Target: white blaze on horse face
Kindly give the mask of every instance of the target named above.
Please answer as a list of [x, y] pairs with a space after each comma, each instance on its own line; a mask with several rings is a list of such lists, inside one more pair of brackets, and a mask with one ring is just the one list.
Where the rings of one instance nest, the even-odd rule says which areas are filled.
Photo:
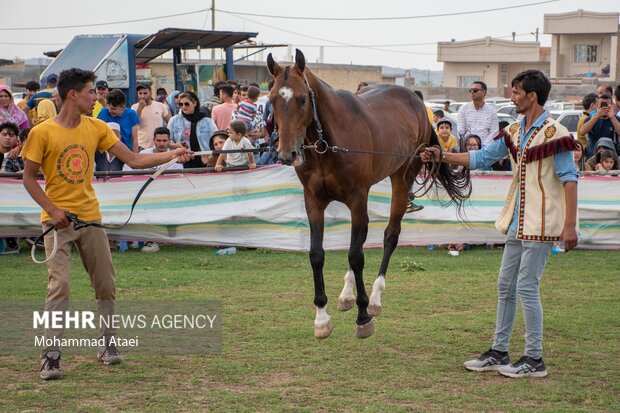
[[293, 91], [291, 88], [284, 86], [278, 91], [278, 93], [285, 101], [285, 105], [288, 103], [293, 96]]

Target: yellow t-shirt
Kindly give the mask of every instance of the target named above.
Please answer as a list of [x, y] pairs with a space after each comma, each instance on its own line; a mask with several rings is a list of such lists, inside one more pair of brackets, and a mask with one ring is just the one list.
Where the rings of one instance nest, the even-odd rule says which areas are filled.
[[427, 113], [428, 119], [431, 124], [433, 124], [434, 115], [432, 109], [425, 104], [425, 106], [424, 104]]
[[453, 148], [458, 147], [458, 143], [456, 138], [454, 135], [450, 134], [448, 140], [444, 141], [442, 137], [437, 133], [438, 139], [443, 152], [451, 152]]
[[586, 136], [580, 133], [579, 131], [585, 120], [585, 119], [590, 115], [585, 112], [584, 111], [578, 122], [577, 129], [577, 135], [576, 139], [582, 143], [585, 148], [587, 145], [587, 140]]
[[[31, 124], [34, 123], [34, 122], [37, 117], [37, 112], [36, 108], [33, 108], [28, 111], [27, 115]], [[17, 106], [21, 109], [23, 109], [23, 107], [27, 102], [28, 99], [22, 99], [21, 101], [17, 103]]]
[[96, 119], [99, 113], [103, 108], [104, 106], [98, 101], [100, 100], [96, 100], [92, 113], [92, 117]]
[[[80, 124], [76, 127], [71, 129], [65, 128], [56, 123], [54, 119], [50, 119], [34, 127], [30, 132], [27, 140], [22, 151], [22, 156], [33, 162], [40, 164], [46, 181], [45, 192], [48, 198], [58, 207], [77, 214], [80, 219], [87, 221], [98, 220], [102, 218], [97, 198], [91, 183], [94, 173], [94, 157], [96, 149], [103, 152], [110, 148], [119, 141], [115, 134], [103, 121], [82, 115]], [[45, 210], [42, 210], [41, 221], [44, 222], [51, 219]]]

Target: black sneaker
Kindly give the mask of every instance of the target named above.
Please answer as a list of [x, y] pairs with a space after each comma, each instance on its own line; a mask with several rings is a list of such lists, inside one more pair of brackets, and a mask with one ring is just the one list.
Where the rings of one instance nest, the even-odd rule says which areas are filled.
[[424, 206], [416, 204], [412, 201], [409, 201], [407, 204], [406, 209], [406, 213], [416, 212], [421, 210], [424, 209]]
[[507, 366], [503, 366], [498, 370], [500, 374], [511, 378], [530, 377], [544, 377], [548, 374], [542, 357], [537, 360], [527, 356], [523, 356], [515, 363]]
[[113, 365], [122, 363], [122, 357], [114, 344], [109, 344], [104, 348], [100, 347], [98, 354], [99, 359], [103, 364], [108, 365]]
[[504, 366], [508, 366], [510, 362], [508, 352], [501, 352], [491, 349], [489, 350], [476, 359], [470, 360], [465, 362], [464, 365], [465, 368], [472, 371], [497, 371]]
[[60, 366], [60, 351], [48, 351], [45, 355], [41, 360], [40, 377], [45, 380], [61, 379], [63, 375]]

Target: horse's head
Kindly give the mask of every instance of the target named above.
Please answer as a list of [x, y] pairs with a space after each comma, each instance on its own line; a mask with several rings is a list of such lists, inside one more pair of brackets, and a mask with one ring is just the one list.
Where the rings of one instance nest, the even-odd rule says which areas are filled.
[[278, 127], [279, 139], [278, 156], [282, 164], [300, 166], [304, 159], [302, 146], [306, 135], [306, 130], [313, 120], [313, 110], [308, 87], [304, 78], [305, 58], [302, 52], [297, 49], [294, 66], [282, 67], [275, 62], [271, 54], [268, 55], [267, 62], [268, 68], [274, 79], [274, 84], [268, 96], [274, 107], [274, 120]]

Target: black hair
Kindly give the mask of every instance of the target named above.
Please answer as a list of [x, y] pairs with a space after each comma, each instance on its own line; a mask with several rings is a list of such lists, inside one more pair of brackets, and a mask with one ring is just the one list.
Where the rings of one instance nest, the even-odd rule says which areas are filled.
[[487, 86], [485, 82], [477, 80], [472, 82], [474, 84], [479, 84], [486, 94], [487, 90]]
[[591, 93], [583, 97], [582, 104], [585, 110], [589, 110], [591, 106], [595, 103], [598, 97], [595, 93]]
[[608, 84], [601, 84], [597, 87], [604, 86], [606, 90], [606, 91], [610, 96], [613, 95], [613, 91], [614, 93], [612, 86]]
[[540, 106], [544, 106], [548, 98], [551, 88], [551, 84], [548, 78], [539, 70], [527, 70], [520, 73], [512, 80], [511, 85], [513, 87], [519, 87], [525, 91], [526, 93], [535, 92], [537, 96], [537, 102]]
[[76, 68], [71, 68], [62, 71], [59, 76], [57, 87], [60, 97], [63, 101], [67, 98], [69, 91], [74, 90], [79, 91], [83, 90], [87, 83], [92, 81], [93, 85], [96, 79], [95, 72], [88, 70], [84, 70]]
[[15, 123], [11, 122], [4, 122], [0, 124], [0, 132], [6, 129], [7, 129], [10, 131], [12, 131], [15, 136], [18, 136], [19, 132], [19, 128]]
[[21, 143], [23, 144], [26, 140], [31, 129], [29, 128], [25, 128], [19, 131], [18, 137]]
[[148, 90], [152, 90], [150, 85], [143, 83], [141, 83], [137, 85], [136, 90], [137, 91], [144, 89]]
[[257, 87], [253, 86], [249, 86], [247, 92], [248, 90], [248, 98], [254, 100], [258, 99], [260, 95], [260, 89]]
[[432, 112], [434, 113], [433, 114], [439, 117], [439, 118], [443, 118], [445, 116], [444, 111], [440, 110], [436, 110]]
[[468, 140], [473, 138], [477, 142], [479, 150], [480, 148], [481, 150], [482, 146], [481, 138], [477, 135], [472, 134], [463, 139], [463, 145], [462, 152], [467, 152], [466, 145], [466, 144]]
[[418, 90], [414, 90], [414, 92], [421, 100], [425, 100], [424, 99], [422, 92]]
[[223, 84], [224, 85], [228, 83], [225, 81], [218, 81], [213, 84], [214, 91], [214, 96], [219, 96], [219, 92]]
[[110, 105], [117, 107], [122, 105], [126, 105], [126, 98], [125, 93], [118, 89], [114, 89], [109, 92], [109, 93], [106, 99], [107, 104]]
[[194, 92], [188, 91], [184, 91], [186, 92], [183, 92], [178, 95], [179, 99], [183, 98], [187, 98], [191, 100], [196, 103], [196, 108], [200, 107], [200, 102], [198, 97]]
[[508, 121], [502, 120], [498, 122], [499, 128], [499, 130], [501, 130], [505, 128], [511, 124]]
[[167, 92], [165, 88], [161, 87], [157, 89], [156, 94], [156, 95], [165, 94], [167, 95]]
[[258, 83], [254, 82], [250, 82], [248, 85], [248, 86], [252, 86], [256, 87], [260, 89], [260, 85]]
[[232, 97], [234, 92], [234, 88], [232, 85], [228, 84], [224, 84], [220, 86], [220, 91], [227, 95], [227, 96]]
[[27, 90], [32, 90], [36, 91], [40, 90], [40, 86], [39, 82], [35, 81], [28, 81], [27, 83], [26, 81], [25, 88]]
[[160, 134], [168, 135], [169, 139], [171, 134], [170, 131], [167, 127], [162, 127], [164, 126], [160, 127], [157, 127], [154, 131], [154, 136]]
[[604, 93], [598, 96], [599, 99], [609, 100], [611, 99], [611, 95], [607, 94], [608, 93]]

